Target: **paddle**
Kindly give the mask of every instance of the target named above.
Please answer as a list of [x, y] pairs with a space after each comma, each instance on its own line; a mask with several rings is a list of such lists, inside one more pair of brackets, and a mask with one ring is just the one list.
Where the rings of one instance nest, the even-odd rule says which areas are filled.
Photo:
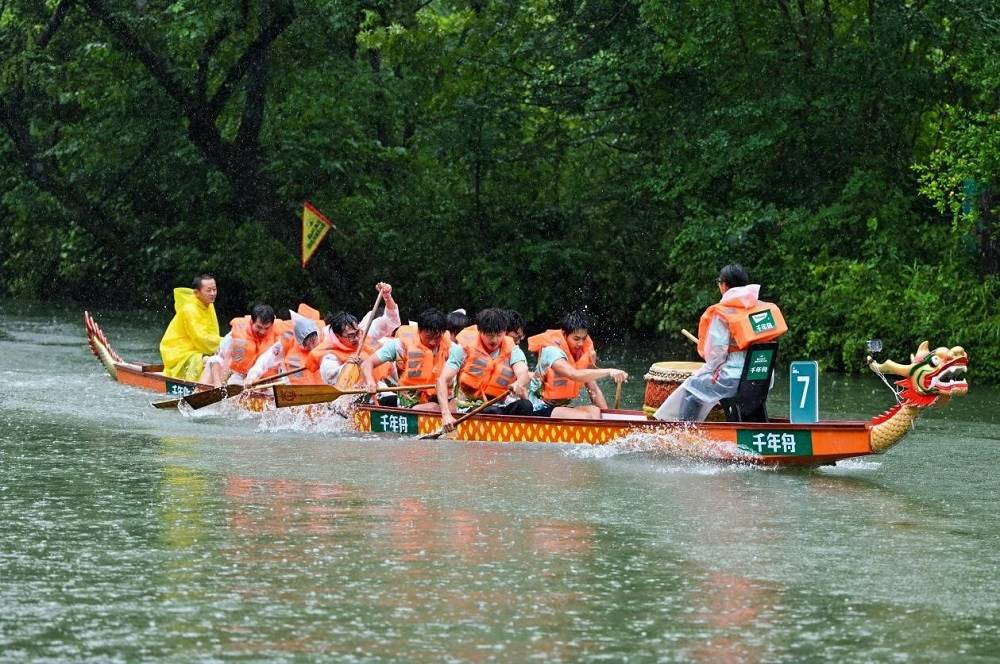
[[336, 388], [342, 390], [348, 390], [357, 384], [361, 378], [360, 365], [354, 361], [359, 358], [364, 346], [368, 332], [375, 318], [376, 313], [383, 296], [382, 292], [380, 289], [377, 298], [369, 316], [368, 321], [358, 341], [357, 351], [343, 367], [339, 374], [335, 384]]
[[614, 409], [617, 410], [620, 408], [621, 401], [622, 387], [623, 383], [617, 383], [616, 388], [614, 402]]
[[181, 398], [165, 400], [151, 403], [155, 408], [176, 408], [180, 401], [183, 401], [196, 410], [236, 395], [247, 389], [251, 389], [281, 378], [303, 371], [304, 367], [268, 377], [246, 386], [238, 385], [226, 385], [215, 388], [194, 393]]
[[275, 385], [273, 391], [277, 408], [307, 405], [332, 401], [344, 395], [365, 394], [372, 394], [376, 392], [391, 392], [432, 389], [436, 386], [432, 384], [420, 385], [389, 387], [379, 388], [374, 392], [363, 389], [356, 389], [342, 390], [336, 387], [325, 385]]
[[[509, 390], [501, 394], [488, 400], [479, 406], [457, 418], [454, 423], [455, 428], [461, 423], [484, 410], [504, 398], [509, 394]], [[438, 439], [445, 431], [443, 425], [438, 431], [421, 435], [417, 439]]]

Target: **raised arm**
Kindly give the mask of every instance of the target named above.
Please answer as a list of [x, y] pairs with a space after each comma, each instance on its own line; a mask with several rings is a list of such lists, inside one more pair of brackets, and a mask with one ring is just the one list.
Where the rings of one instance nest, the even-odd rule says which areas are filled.
[[579, 369], [573, 366], [565, 359], [558, 359], [551, 366], [556, 375], [573, 380], [580, 383], [590, 383], [605, 378], [611, 378], [617, 383], [621, 383], [627, 381], [628, 375], [625, 371], [618, 369], [611, 368], [589, 369]]

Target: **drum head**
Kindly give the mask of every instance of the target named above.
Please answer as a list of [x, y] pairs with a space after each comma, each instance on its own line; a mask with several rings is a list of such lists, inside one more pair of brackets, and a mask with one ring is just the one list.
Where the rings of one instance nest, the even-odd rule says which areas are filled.
[[704, 362], [670, 361], [655, 362], [644, 377], [646, 381], [651, 380], [666, 381], [670, 382], [681, 381], [692, 375], [704, 366]]

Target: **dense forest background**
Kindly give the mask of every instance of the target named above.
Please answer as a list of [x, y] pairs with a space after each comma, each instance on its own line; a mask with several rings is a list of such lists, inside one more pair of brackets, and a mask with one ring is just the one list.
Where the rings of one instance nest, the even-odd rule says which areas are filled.
[[[449, 308], [496, 304], [520, 309], [538, 330], [572, 307], [585, 306], [599, 318], [598, 333], [664, 334], [695, 325], [701, 310], [719, 297], [714, 278], [723, 263], [741, 261], [790, 321], [782, 354], [818, 359], [828, 368], [858, 370], [866, 338], [881, 337], [897, 359], [926, 337], [934, 344], [967, 346], [976, 376], [1000, 381], [1000, 240], [997, 222], [1000, 175], [1000, 4], [994, 0], [403, 0], [0, 0], [0, 296], [162, 309], [171, 305], [170, 289], [206, 269], [218, 276], [223, 314], [239, 314], [252, 301], [364, 311], [380, 278], [395, 284], [407, 316], [428, 304]], [[337, 224], [306, 271], [298, 265], [301, 203], [310, 200]]]

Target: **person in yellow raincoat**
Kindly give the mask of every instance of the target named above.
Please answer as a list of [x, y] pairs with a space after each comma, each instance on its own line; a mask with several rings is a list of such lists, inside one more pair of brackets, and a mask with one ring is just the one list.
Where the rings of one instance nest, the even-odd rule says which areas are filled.
[[214, 354], [218, 349], [221, 341], [219, 325], [214, 307], [217, 291], [215, 279], [210, 275], [200, 275], [194, 279], [194, 289], [180, 287], [174, 289], [175, 315], [168, 326], [159, 346], [164, 366], [164, 375], [190, 381], [200, 381], [204, 367], [203, 356]]

